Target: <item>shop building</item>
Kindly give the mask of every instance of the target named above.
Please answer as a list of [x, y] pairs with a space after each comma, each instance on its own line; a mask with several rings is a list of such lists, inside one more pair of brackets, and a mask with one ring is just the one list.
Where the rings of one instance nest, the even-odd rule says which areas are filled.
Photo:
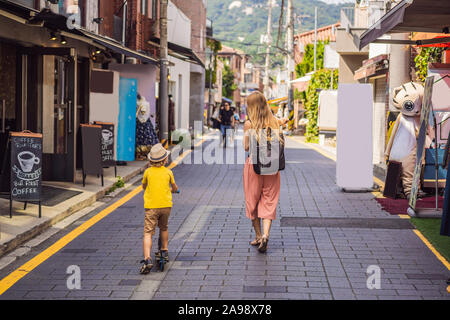
[[91, 122], [89, 115], [91, 106], [90, 95], [92, 69], [105, 69], [111, 62], [120, 62], [122, 56], [138, 59], [142, 63], [156, 64], [157, 60], [146, 54], [129, 48], [116, 40], [98, 34], [98, 12], [103, 1], [61, 1], [57, 4], [51, 4], [47, 1], [12, 1], [0, 0], [0, 101], [3, 107], [1, 120], [0, 149], [5, 150], [6, 142], [10, 132], [28, 130], [43, 134], [43, 180], [75, 182], [77, 168], [81, 166], [80, 140], [78, 136], [79, 124]]

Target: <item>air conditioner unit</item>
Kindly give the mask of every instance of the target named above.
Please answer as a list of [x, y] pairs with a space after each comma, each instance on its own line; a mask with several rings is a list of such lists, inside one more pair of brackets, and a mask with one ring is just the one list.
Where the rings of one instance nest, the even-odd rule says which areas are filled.
[[133, 57], [127, 57], [125, 61], [126, 64], [137, 64], [137, 59]]

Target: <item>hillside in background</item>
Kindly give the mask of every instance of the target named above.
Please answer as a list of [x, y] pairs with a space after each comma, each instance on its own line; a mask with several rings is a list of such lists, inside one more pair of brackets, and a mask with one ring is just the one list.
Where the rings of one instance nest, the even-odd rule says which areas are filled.
[[[208, 18], [213, 21], [214, 37], [219, 40], [225, 45], [241, 49], [245, 52], [253, 56], [255, 61], [262, 63], [264, 62], [265, 45], [260, 43], [261, 35], [266, 34], [268, 10], [267, 5], [267, 0], [244, 0], [240, 1], [232, 0], [208, 0], [208, 7], [207, 12]], [[340, 8], [345, 7], [352, 6], [352, 3], [347, 3], [336, 5], [317, 0], [294, 0], [294, 10], [297, 15], [306, 15], [309, 17], [303, 17], [301, 27], [298, 20], [295, 23], [295, 33], [308, 31], [314, 29], [314, 7], [318, 6], [318, 27], [324, 26], [338, 22], [340, 18]], [[281, 0], [273, 0], [276, 5], [273, 9], [273, 40], [276, 42], [278, 34]], [[273, 60], [275, 65], [282, 63], [282, 57], [279, 50], [273, 49]], [[284, 26], [287, 10], [284, 11], [284, 20], [282, 26], [282, 36], [280, 40], [279, 46], [284, 48], [284, 36], [285, 26]]]

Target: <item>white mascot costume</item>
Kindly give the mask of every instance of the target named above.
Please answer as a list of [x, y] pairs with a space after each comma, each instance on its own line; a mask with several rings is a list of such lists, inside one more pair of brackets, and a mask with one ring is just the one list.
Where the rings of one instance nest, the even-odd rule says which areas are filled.
[[[416, 155], [417, 135], [419, 130], [421, 110], [424, 92], [424, 87], [419, 83], [410, 82], [394, 89], [393, 103], [400, 113], [394, 125], [387, 147], [385, 154], [386, 158], [390, 161], [402, 162], [402, 168], [401, 179], [405, 196], [409, 198], [411, 191], [416, 159]], [[428, 136], [426, 145], [430, 144]]]

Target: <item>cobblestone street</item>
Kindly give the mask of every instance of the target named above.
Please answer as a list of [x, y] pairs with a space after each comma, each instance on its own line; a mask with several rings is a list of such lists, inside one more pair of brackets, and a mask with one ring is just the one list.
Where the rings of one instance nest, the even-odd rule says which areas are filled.
[[[393, 216], [382, 210], [371, 193], [342, 193], [335, 183], [335, 162], [295, 140], [288, 139], [286, 152], [287, 166], [281, 177], [281, 194], [277, 218], [273, 223], [267, 254], [261, 254], [248, 243], [255, 237], [250, 222], [245, 215], [242, 173], [243, 165], [212, 164], [180, 164], [172, 170], [181, 193], [174, 196], [174, 206], [169, 222], [169, 252], [171, 260], [163, 274], [155, 269], [148, 275], [139, 275], [139, 262], [142, 258], [142, 237], [144, 216], [142, 192], [102, 219], [45, 260], [1, 295], [0, 299], [450, 299], [445, 280], [450, 277], [450, 273], [413, 231], [413, 227], [408, 220]], [[111, 204], [110, 202], [60, 232], [0, 272], [2, 279], [58, 240]], [[68, 290], [66, 269], [72, 265], [79, 266], [81, 271], [81, 290]], [[381, 289], [367, 289], [367, 268], [373, 264], [381, 269]], [[236, 147], [241, 147], [239, 138]]]

